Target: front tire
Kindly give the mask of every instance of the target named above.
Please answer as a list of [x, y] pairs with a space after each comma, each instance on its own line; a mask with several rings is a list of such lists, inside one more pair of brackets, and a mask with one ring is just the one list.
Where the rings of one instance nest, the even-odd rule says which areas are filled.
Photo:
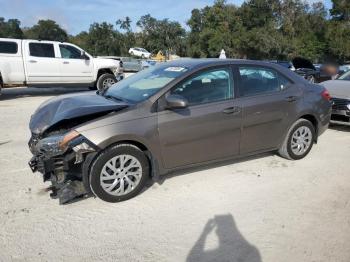
[[114, 75], [109, 73], [105, 73], [100, 76], [97, 81], [96, 86], [99, 91], [103, 91], [107, 89], [111, 86], [117, 82], [117, 81]]
[[313, 144], [315, 140], [315, 129], [312, 123], [305, 119], [299, 119], [293, 124], [289, 130], [285, 139], [281, 147], [278, 151], [279, 155], [287, 159], [294, 160], [298, 160], [303, 158], [311, 151]]
[[93, 163], [90, 170], [90, 176], [89, 180], [92, 191], [98, 198], [108, 202], [118, 202], [127, 200], [134, 197], [141, 191], [149, 177], [149, 163], [147, 158], [143, 152], [140, 149], [133, 145], [127, 144], [120, 144], [107, 149], [100, 154]]

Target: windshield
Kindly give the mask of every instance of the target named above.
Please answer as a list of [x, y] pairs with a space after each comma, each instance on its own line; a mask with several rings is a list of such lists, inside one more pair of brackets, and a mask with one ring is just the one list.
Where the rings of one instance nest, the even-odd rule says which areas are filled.
[[338, 79], [339, 80], [346, 80], [350, 81], [350, 71], [347, 72], [341, 75]]
[[181, 67], [171, 67], [163, 65], [153, 67], [146, 69], [127, 78], [115, 84], [109, 88], [107, 90], [103, 95], [113, 97], [124, 100], [128, 102], [135, 103], [143, 101], [147, 99], [156, 93], [160, 90], [167, 84], [182, 74], [187, 71], [187, 68]]

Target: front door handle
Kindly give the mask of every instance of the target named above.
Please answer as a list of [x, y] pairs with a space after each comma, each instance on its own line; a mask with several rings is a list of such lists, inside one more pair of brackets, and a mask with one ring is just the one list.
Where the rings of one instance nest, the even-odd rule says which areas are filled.
[[64, 61], [63, 64], [69, 64], [69, 62], [68, 61]]
[[299, 98], [296, 96], [288, 96], [287, 98], [286, 96], [286, 101], [290, 102], [294, 102]]
[[235, 114], [240, 113], [241, 110], [240, 107], [231, 107], [224, 109], [222, 112], [226, 114]]
[[37, 63], [37, 61], [35, 60], [30, 60], [27, 62], [32, 63]]

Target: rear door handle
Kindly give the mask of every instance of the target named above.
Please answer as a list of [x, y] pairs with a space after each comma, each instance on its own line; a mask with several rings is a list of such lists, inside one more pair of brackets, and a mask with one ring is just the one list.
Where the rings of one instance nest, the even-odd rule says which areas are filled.
[[286, 97], [286, 101], [291, 102], [293, 102], [297, 100], [299, 98], [296, 96], [288, 96], [290, 97]]
[[35, 60], [30, 60], [27, 62], [32, 63], [37, 63], [37, 61]]
[[236, 114], [240, 113], [241, 110], [240, 107], [231, 107], [224, 109], [222, 112], [225, 114]]
[[64, 61], [63, 64], [69, 64], [69, 62], [68, 61]]

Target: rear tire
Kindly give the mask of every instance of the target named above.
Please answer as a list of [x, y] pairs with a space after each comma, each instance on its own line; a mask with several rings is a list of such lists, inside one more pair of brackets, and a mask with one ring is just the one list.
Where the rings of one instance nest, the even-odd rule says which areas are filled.
[[150, 175], [148, 160], [144, 152], [134, 145], [126, 144], [120, 144], [107, 149], [100, 154], [92, 164], [90, 171], [90, 178], [89, 176], [90, 187], [93, 193], [99, 198], [108, 202], [118, 202], [127, 200], [136, 196], [141, 191]]
[[285, 139], [281, 147], [278, 152], [281, 157], [292, 160], [298, 160], [303, 158], [309, 153], [312, 148], [313, 144], [315, 140], [315, 129], [312, 123], [305, 119], [299, 119], [293, 124], [289, 130]]
[[100, 76], [97, 81], [96, 86], [99, 91], [103, 91], [109, 88], [109, 87], [117, 82], [116, 78], [113, 74], [107, 73], [105, 73]]

